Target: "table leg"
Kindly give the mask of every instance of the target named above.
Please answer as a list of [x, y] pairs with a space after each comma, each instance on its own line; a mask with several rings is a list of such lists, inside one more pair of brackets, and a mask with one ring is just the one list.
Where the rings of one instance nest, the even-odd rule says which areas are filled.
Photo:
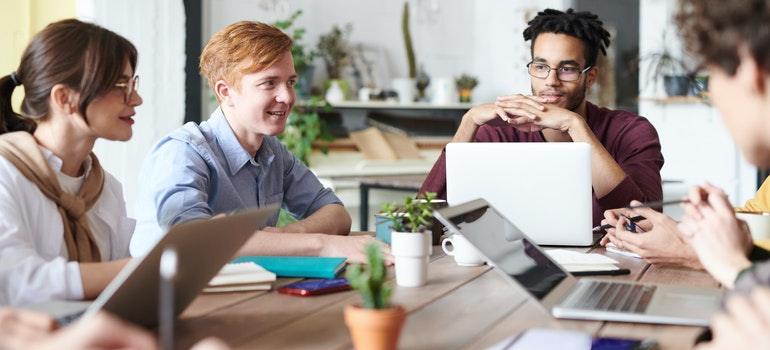
[[359, 189], [359, 213], [360, 227], [360, 231], [368, 231], [368, 221], [369, 201], [369, 186], [364, 184], [360, 184]]

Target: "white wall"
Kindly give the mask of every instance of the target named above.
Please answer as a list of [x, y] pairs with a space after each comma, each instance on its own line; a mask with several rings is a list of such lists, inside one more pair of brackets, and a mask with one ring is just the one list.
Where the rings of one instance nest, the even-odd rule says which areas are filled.
[[149, 0], [77, 0], [77, 15], [79, 19], [95, 23], [114, 31], [130, 40], [137, 48], [139, 55], [137, 73], [140, 77], [139, 92], [145, 102], [136, 109], [134, 134], [131, 140], [127, 142], [98, 141], [94, 149], [104, 168], [115, 176], [123, 185], [124, 194], [130, 217], [134, 213], [135, 195], [142, 183], [137, 174], [142, 162], [152, 146], [159, 138], [181, 125], [184, 121], [185, 99], [184, 63], [185, 25], [184, 9], [182, 0], [165, 0], [161, 1]]
[[[462, 0], [410, 0], [411, 32], [418, 65], [422, 62], [431, 78], [457, 76], [464, 72], [478, 76], [480, 83], [474, 93], [474, 101], [490, 101], [500, 94], [531, 91], [525, 65], [529, 60], [529, 43], [523, 41], [522, 33], [526, 25], [525, 16], [533, 17], [538, 10], [550, 7], [563, 9], [572, 4], [570, 0], [519, 1], [497, 0], [472, 1]], [[352, 23], [351, 42], [363, 42], [381, 48], [383, 55], [381, 68], [392, 78], [407, 76], [407, 63], [401, 28], [402, 1], [300, 0], [291, 1], [271, 0], [264, 1], [244, 0], [204, 0], [204, 41], [217, 31], [228, 24], [241, 20], [256, 20], [269, 23], [286, 18], [297, 9], [304, 10], [297, 24], [308, 29], [304, 43], [314, 47], [320, 35], [329, 31], [334, 24]], [[323, 69], [316, 69], [316, 85], [323, 76]], [[315, 63], [319, 68], [322, 64], [320, 59]]]

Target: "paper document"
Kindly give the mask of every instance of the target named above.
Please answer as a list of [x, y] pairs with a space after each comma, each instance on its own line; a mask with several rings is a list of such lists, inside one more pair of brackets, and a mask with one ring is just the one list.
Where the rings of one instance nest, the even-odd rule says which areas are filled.
[[608, 243], [605, 247], [607, 251], [623, 255], [640, 259], [643, 258], [638, 254], [627, 250], [621, 249], [619, 248], [612, 243]]
[[572, 265], [598, 265], [617, 264], [618, 262], [613, 259], [603, 255], [595, 253], [584, 253], [563, 249], [549, 249], [545, 250], [548, 255], [558, 263], [565, 266]]
[[225, 265], [213, 279], [209, 283], [209, 287], [232, 285], [236, 285], [262, 283], [270, 283], [276, 280], [276, 274], [265, 269], [255, 263], [248, 262], [244, 263], [232, 263]]

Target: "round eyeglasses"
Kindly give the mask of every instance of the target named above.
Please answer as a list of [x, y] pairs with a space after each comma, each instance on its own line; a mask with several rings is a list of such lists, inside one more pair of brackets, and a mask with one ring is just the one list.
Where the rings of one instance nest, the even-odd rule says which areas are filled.
[[120, 82], [115, 84], [114, 87], [120, 88], [124, 90], [124, 103], [128, 104], [128, 103], [131, 98], [132, 94], [137, 90], [138, 86], [139, 76], [137, 75], [125, 82]]
[[554, 68], [544, 63], [536, 62], [530, 62], [527, 64], [528, 72], [533, 78], [546, 79], [552, 70], [556, 70], [557, 79], [564, 82], [570, 82], [579, 80], [582, 75], [593, 67], [589, 66], [582, 70], [578, 67], [572, 66], [562, 66]]

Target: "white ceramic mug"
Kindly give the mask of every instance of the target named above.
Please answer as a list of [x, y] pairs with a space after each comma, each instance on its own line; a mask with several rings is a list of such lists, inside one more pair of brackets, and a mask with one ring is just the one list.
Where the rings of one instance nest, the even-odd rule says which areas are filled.
[[[448, 256], [453, 256], [457, 264], [461, 266], [480, 266], [484, 264], [484, 258], [480, 255], [475, 247], [461, 234], [454, 234], [442, 240], [442, 249]], [[451, 250], [447, 247], [448, 242], [452, 248]]]
[[753, 240], [756, 244], [766, 248], [770, 248], [770, 213], [766, 212], [737, 212], [736, 217], [746, 222], [749, 228]]

